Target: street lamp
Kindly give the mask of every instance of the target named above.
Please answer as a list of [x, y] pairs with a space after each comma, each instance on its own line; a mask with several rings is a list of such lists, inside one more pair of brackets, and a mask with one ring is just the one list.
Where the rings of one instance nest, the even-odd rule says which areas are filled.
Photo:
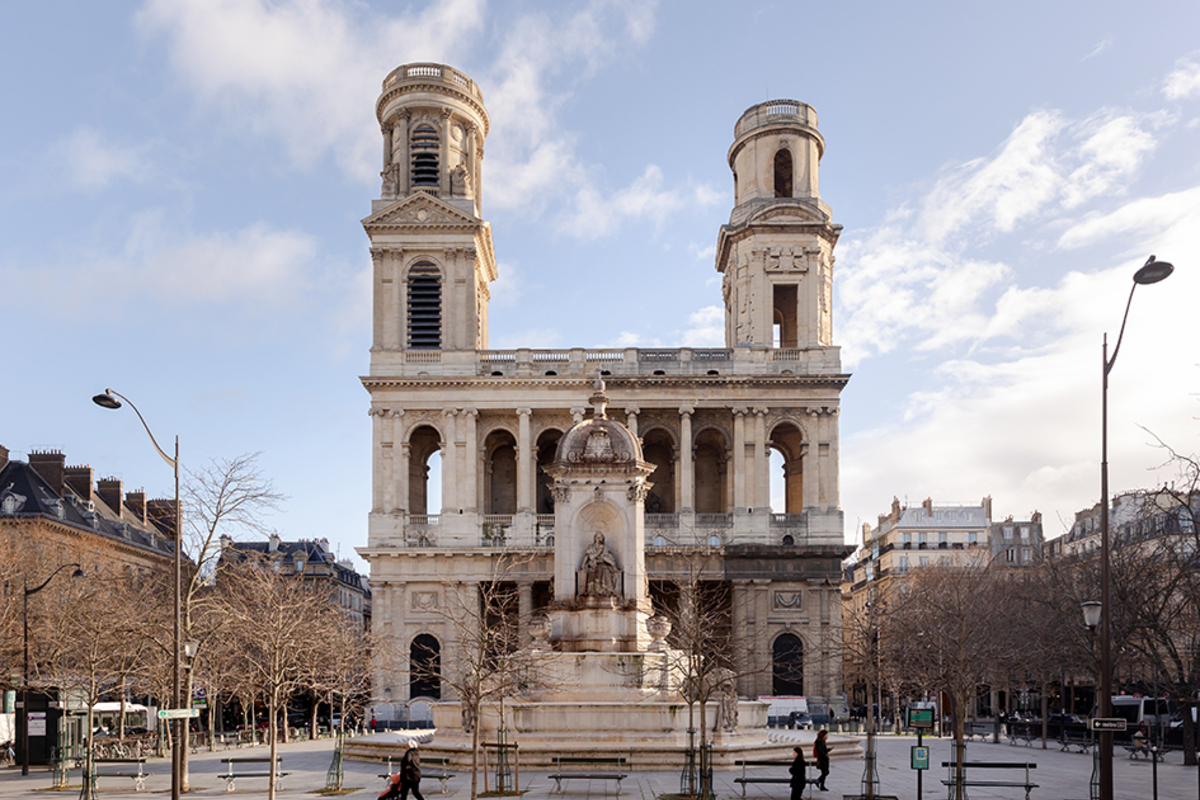
[[[142, 423], [154, 447], [162, 459], [173, 469], [175, 490], [174, 499], [174, 515], [173, 548], [174, 553], [173, 590], [174, 629], [173, 634], [173, 707], [177, 709], [184, 708], [181, 697], [182, 626], [181, 621], [182, 564], [181, 559], [182, 540], [181, 527], [179, 448], [179, 436], [175, 437], [174, 458], [168, 456], [158, 444], [143, 416], [131, 400], [112, 389], [106, 391], [91, 398], [96, 405], [109, 409], [118, 409], [122, 407], [121, 399], [130, 405]], [[182, 782], [182, 762], [185, 743], [181, 738], [185, 729], [182, 719], [176, 718], [171, 721], [174, 732], [172, 756], [171, 800], [179, 800]]]
[[[1153, 254], [1135, 274], [1117, 340], [1111, 358], [1108, 356], [1107, 337], [1105, 333], [1102, 349], [1102, 394], [1101, 529], [1101, 576], [1100, 647], [1101, 651], [1099, 717], [1106, 718], [1111, 716], [1111, 651], [1110, 628], [1111, 619], [1110, 584], [1107, 434], [1107, 403], [1108, 378], [1117, 358], [1134, 292], [1138, 285], [1148, 285], [1160, 282], [1171, 274], [1175, 268], [1168, 262], [1159, 262]], [[1100, 800], [1113, 800], [1113, 744], [1111, 731], [1101, 730], [1100, 735]]]
[[68, 567], [76, 567], [71, 577], [82, 578], [84, 573], [79, 563], [71, 563], [59, 566], [48, 578], [39, 585], [31, 590], [28, 586], [28, 575], [24, 576], [23, 619], [23, 637], [24, 655], [22, 689], [22, 712], [23, 722], [21, 739], [22, 761], [22, 775], [29, 775], [29, 622], [28, 605], [30, 596], [36, 594], [46, 587], [55, 576]]

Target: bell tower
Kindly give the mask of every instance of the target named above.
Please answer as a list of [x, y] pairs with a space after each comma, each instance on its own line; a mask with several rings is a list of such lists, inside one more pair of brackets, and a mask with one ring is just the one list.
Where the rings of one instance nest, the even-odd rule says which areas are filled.
[[[406, 64], [395, 69], [386, 78], [375, 109], [383, 137], [383, 163], [380, 198], [372, 202], [372, 214], [362, 222], [372, 244], [374, 305], [373, 354], [486, 349], [489, 283], [497, 277], [490, 225], [481, 218], [482, 157], [489, 121], [480, 90], [470, 78], [448, 66], [436, 64]], [[437, 356], [381, 356], [373, 359], [373, 369], [393, 362]]]
[[716, 269], [723, 274], [727, 347], [748, 346], [789, 349], [832, 346], [832, 294], [833, 250], [843, 226], [831, 223], [831, 212], [819, 195], [818, 170], [825, 144], [817, 128], [816, 112], [808, 105], [792, 100], [774, 100], [748, 108], [735, 125], [735, 140], [728, 153], [728, 162], [733, 172], [735, 201], [729, 224], [722, 226], [717, 246]]

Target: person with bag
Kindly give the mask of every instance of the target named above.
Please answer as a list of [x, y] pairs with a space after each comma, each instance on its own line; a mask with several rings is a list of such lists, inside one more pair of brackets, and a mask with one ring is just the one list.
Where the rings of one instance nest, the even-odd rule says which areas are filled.
[[407, 800], [410, 789], [415, 800], [424, 800], [419, 790], [421, 771], [419, 755], [416, 742], [410, 739], [405, 753], [401, 760], [398, 772], [389, 779], [389, 784], [377, 800]]
[[794, 747], [795, 758], [789, 769], [791, 776], [790, 786], [791, 788], [791, 800], [802, 800], [803, 792], [806, 785], [806, 767], [807, 765], [803, 756], [803, 749], [799, 744]]
[[817, 738], [814, 744], [814, 754], [820, 774], [816, 783], [818, 789], [824, 791], [828, 790], [825, 783], [830, 770], [830, 750], [827, 739], [828, 733], [827, 729], [822, 729], [818, 734]]

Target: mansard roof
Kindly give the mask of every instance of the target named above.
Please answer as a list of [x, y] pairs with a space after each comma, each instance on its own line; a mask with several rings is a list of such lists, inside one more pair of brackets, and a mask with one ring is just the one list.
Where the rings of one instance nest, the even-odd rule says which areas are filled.
[[111, 509], [98, 496], [91, 500], [84, 500], [66, 483], [60, 495], [27, 461], [11, 460], [0, 471], [0, 523], [12, 520], [41, 520], [83, 531], [101, 538], [159, 555], [168, 556], [173, 554], [173, 543], [168, 530], [161, 530], [152, 522], [142, 523], [121, 514], [119, 509]]

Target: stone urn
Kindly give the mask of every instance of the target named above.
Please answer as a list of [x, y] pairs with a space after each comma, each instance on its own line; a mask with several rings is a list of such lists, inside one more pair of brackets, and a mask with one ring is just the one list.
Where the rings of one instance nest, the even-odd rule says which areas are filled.
[[666, 645], [665, 640], [670, 633], [672, 628], [672, 624], [668, 618], [660, 614], [651, 617], [646, 621], [647, 631], [651, 638], [651, 643], [649, 647], [650, 651], [662, 651], [666, 649]]
[[549, 637], [553, 628], [552, 620], [547, 616], [543, 614], [539, 614], [531, 617], [528, 623], [528, 629], [532, 642], [531, 647], [535, 650], [550, 650]]

